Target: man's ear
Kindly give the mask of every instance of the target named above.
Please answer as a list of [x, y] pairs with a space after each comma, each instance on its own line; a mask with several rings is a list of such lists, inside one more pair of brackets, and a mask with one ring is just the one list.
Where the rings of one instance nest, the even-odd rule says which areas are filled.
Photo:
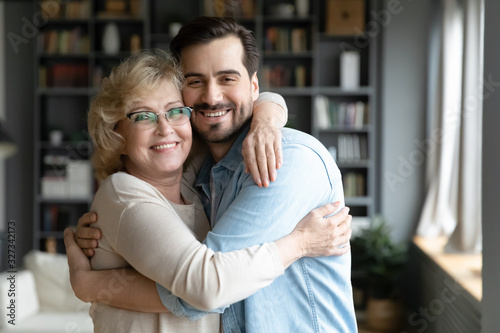
[[259, 95], [259, 84], [257, 74], [256, 72], [252, 75], [251, 80], [251, 85], [253, 101], [255, 101], [258, 99]]

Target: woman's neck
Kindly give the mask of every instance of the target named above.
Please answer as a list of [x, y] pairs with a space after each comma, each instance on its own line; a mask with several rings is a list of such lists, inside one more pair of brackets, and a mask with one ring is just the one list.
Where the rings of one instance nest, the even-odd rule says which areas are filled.
[[144, 175], [137, 172], [126, 170], [127, 173], [140, 179], [148, 183], [160, 191], [165, 198], [170, 201], [177, 204], [186, 204], [182, 197], [180, 189], [182, 177], [182, 169], [179, 172], [167, 175], [159, 176], [158, 175], [153, 177], [149, 175]]

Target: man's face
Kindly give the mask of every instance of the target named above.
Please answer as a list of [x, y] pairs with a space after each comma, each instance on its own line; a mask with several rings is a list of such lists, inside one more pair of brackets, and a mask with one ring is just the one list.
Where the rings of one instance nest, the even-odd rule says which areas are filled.
[[221, 39], [217, 39], [208, 44], [190, 46], [182, 50], [181, 57], [183, 69], [186, 79], [186, 86], [183, 92], [184, 104], [194, 107], [194, 111], [191, 118], [193, 127], [201, 136], [203, 140], [209, 143], [221, 143], [232, 142], [238, 134], [240, 129], [251, 116], [253, 103], [259, 94], [258, 81], [255, 73], [250, 79], [242, 62], [244, 50], [238, 37], [231, 36]]

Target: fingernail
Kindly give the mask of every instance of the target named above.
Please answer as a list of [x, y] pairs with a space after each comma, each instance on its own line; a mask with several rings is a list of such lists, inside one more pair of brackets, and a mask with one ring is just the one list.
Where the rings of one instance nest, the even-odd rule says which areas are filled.
[[340, 201], [336, 201], [338, 202], [334, 202], [333, 205], [335, 207], [336, 207], [340, 205]]

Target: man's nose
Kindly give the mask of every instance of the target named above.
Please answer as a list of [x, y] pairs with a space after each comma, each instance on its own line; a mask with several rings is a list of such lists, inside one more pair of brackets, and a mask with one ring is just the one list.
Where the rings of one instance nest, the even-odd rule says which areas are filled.
[[223, 100], [223, 95], [221, 86], [214, 82], [209, 82], [206, 86], [205, 90], [202, 97], [204, 102], [210, 105], [214, 105]]

